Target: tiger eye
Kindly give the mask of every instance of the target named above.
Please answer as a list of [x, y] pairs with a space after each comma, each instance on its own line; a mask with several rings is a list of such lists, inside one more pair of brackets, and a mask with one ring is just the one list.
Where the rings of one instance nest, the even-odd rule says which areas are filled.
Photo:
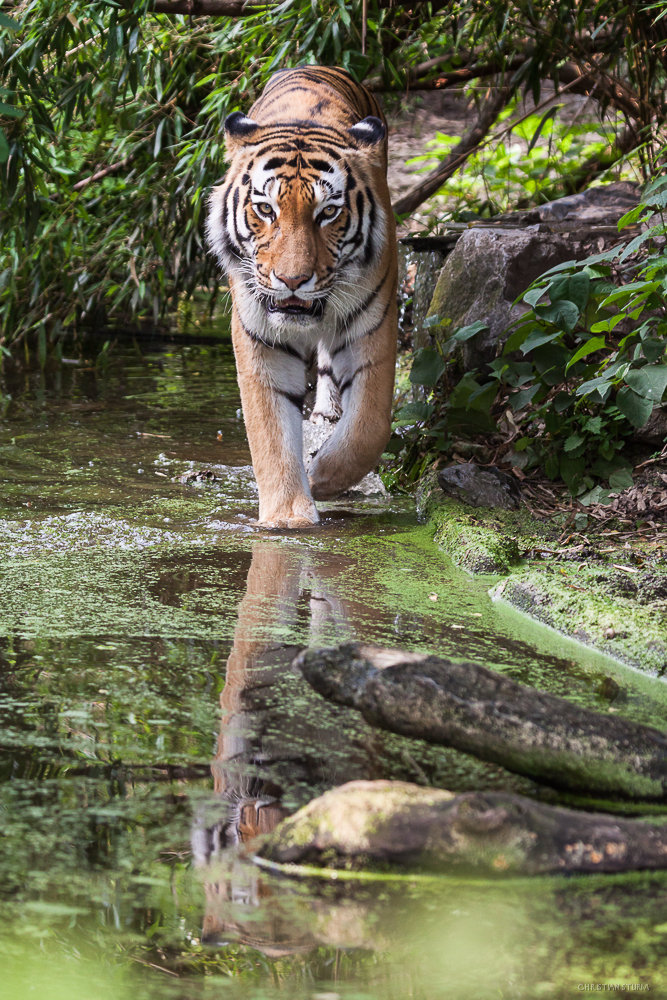
[[255, 208], [261, 215], [268, 216], [273, 214], [273, 206], [269, 203], [255, 203]]
[[323, 209], [322, 213], [323, 217], [328, 218], [332, 218], [337, 212], [337, 207], [333, 205], [329, 205]]

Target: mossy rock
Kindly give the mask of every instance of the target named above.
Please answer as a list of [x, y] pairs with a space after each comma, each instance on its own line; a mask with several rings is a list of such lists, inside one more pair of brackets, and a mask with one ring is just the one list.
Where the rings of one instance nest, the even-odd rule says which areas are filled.
[[514, 510], [473, 508], [446, 495], [437, 484], [436, 472], [431, 472], [421, 483], [417, 499], [420, 514], [428, 519], [435, 527], [435, 541], [455, 565], [471, 573], [504, 574], [521, 561], [522, 553], [547, 535], [548, 529], [522, 508]]
[[562, 556], [553, 528], [535, 518], [524, 507], [513, 510], [473, 508], [444, 494], [438, 485], [436, 472], [431, 472], [421, 482], [417, 497], [419, 514], [431, 523], [436, 543], [455, 565], [473, 574], [512, 575], [493, 589], [492, 595], [557, 631], [649, 674], [663, 676], [667, 671], [667, 572], [654, 555], [641, 572], [632, 566], [626, 573], [611, 560], [623, 558], [618, 551], [611, 559], [600, 547], [604, 543], [604, 536], [593, 540], [588, 553], [579, 560]]

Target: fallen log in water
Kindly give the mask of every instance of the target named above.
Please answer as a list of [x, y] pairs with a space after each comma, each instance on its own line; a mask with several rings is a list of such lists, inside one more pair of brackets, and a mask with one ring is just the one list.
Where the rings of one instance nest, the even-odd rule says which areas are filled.
[[667, 740], [661, 731], [619, 717], [593, 712], [555, 696], [525, 686], [474, 663], [455, 663], [442, 658], [350, 643], [334, 648], [305, 650], [294, 661], [313, 688], [330, 700], [358, 709], [370, 723], [393, 732], [457, 749], [559, 788], [598, 795], [617, 796], [638, 800], [661, 800], [667, 795]]
[[456, 796], [449, 792], [396, 781], [353, 781], [320, 796], [281, 823], [258, 852], [258, 856], [276, 863], [311, 864], [354, 870], [400, 865], [415, 871], [445, 872], [454, 869], [479, 875], [501, 874], [528, 875], [583, 872], [613, 872], [667, 868], [667, 830], [647, 823], [551, 807], [510, 793], [466, 793]]

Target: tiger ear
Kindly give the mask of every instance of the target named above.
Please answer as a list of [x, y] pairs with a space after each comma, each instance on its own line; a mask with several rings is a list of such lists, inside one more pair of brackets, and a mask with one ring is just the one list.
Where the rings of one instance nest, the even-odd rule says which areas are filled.
[[226, 148], [229, 154], [232, 154], [250, 141], [257, 138], [256, 132], [261, 128], [258, 123], [241, 112], [237, 111], [230, 114], [225, 120], [224, 127], [226, 144]]
[[381, 120], [370, 115], [347, 130], [355, 140], [362, 145], [371, 147], [376, 146], [383, 142], [386, 136], [386, 128]]

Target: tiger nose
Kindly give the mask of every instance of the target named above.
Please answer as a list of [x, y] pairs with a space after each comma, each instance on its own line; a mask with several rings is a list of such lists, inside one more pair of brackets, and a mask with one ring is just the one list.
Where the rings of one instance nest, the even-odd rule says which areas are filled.
[[295, 276], [290, 276], [274, 273], [276, 278], [289, 288], [290, 290], [295, 291], [300, 287], [311, 279], [313, 272], [309, 274], [303, 274]]

